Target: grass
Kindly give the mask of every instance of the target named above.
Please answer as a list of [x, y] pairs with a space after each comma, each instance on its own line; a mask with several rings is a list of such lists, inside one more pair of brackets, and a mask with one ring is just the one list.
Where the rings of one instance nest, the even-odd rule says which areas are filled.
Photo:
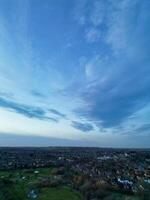
[[37, 199], [38, 200], [51, 200], [49, 199], [56, 200], [81, 200], [82, 198], [80, 194], [76, 192], [69, 188], [63, 187], [59, 187], [57, 188], [46, 188], [42, 189], [41, 193]]
[[[52, 168], [42, 168], [44, 169], [28, 170], [24, 170], [4, 171], [0, 171], [0, 180], [8, 180], [12, 181], [12, 183], [10, 182], [3, 184], [0, 185], [0, 200], [27, 200], [31, 199], [27, 197], [28, 191], [33, 187], [34, 189], [34, 183], [40, 179], [43, 178], [50, 178], [51, 176], [51, 172]], [[39, 191], [38, 195], [37, 200], [51, 200], [49, 199], [56, 200], [82, 200], [82, 199], [81, 195], [77, 192], [72, 190], [72, 189], [67, 187], [61, 186], [62, 187], [48, 188], [41, 188]], [[34, 171], [39, 171], [39, 173], [35, 175]]]
[[109, 199], [114, 200], [140, 200], [142, 199], [136, 196], [129, 196], [124, 194], [113, 192], [112, 191], [110, 195], [107, 195], [109, 196], [103, 199], [105, 200]]

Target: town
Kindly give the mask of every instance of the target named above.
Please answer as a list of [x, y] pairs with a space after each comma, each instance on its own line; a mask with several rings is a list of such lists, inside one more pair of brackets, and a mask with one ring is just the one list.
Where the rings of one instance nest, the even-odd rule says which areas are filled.
[[[147, 200], [150, 199], [150, 150], [126, 149], [87, 148], [77, 147], [50, 147], [48, 148], [0, 148], [0, 171], [12, 173], [12, 175], [6, 178], [11, 180], [11, 178], [16, 170], [27, 170], [35, 174], [39, 174], [41, 169], [45, 169], [46, 170], [51, 169], [51, 173], [47, 173], [45, 177], [37, 179], [36, 183], [31, 191], [31, 198], [37, 197], [34, 192], [38, 190], [39, 187], [57, 187], [61, 185], [69, 187], [78, 192], [82, 195], [83, 199], [91, 200], [106, 199], [117, 199], [116, 195], [128, 196], [132, 199], [143, 199]], [[7, 182], [6, 180], [5, 173], [0, 174], [0, 182]], [[20, 175], [22, 180], [25, 179], [29, 179], [29, 176], [24, 175]]]

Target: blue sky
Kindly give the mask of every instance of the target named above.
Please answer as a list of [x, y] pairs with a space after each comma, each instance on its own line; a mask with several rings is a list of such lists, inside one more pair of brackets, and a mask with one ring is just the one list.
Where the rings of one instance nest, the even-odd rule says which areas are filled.
[[75, 0], [26, 0], [22, 1], [18, 0], [0, 0], [0, 145], [5, 146], [26, 145], [33, 146], [62, 145], [113, 147], [150, 147], [150, 42], [150, 1], [148, 0]]

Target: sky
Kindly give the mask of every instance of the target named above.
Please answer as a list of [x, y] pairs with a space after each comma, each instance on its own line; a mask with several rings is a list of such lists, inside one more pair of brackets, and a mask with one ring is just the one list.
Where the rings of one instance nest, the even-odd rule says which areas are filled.
[[150, 0], [55, 0], [0, 0], [0, 146], [76, 146], [119, 147], [150, 148], [150, 11]]

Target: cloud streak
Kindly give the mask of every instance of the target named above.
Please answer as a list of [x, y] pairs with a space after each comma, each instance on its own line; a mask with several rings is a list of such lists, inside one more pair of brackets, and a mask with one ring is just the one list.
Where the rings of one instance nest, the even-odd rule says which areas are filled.
[[29, 118], [35, 118], [41, 120], [49, 120], [55, 122], [56, 122], [58, 121], [54, 118], [46, 116], [46, 113], [42, 108], [36, 107], [25, 105], [10, 101], [11, 100], [7, 100], [1, 97], [0, 98], [0, 107], [4, 108], [9, 110], [23, 115]]
[[34, 97], [41, 98], [46, 98], [45, 95], [37, 91], [33, 90], [32, 89], [31, 93]]
[[66, 116], [66, 115], [62, 113], [55, 109], [49, 109], [50, 112], [55, 115], [60, 117], [65, 118]]
[[72, 125], [71, 123], [72, 127], [73, 127], [79, 130], [84, 132], [88, 132], [94, 130], [93, 126], [89, 123], [83, 123], [75, 121], [72, 121]]

